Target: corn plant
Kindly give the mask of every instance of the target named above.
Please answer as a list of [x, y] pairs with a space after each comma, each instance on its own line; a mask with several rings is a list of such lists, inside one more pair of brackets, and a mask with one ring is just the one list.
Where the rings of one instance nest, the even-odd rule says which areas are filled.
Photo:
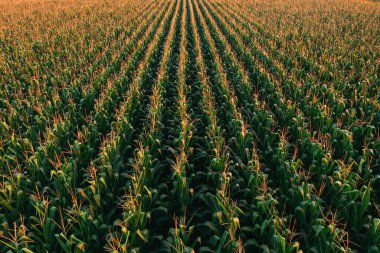
[[299, 253], [304, 252], [380, 252], [380, 91], [380, 29], [380, 7], [377, 1], [338, 0], [334, 1], [288, 0], [263, 1], [259, 0], [123, 0], [19, 1], [1, 0], [0, 8], [0, 252], [269, 252]]

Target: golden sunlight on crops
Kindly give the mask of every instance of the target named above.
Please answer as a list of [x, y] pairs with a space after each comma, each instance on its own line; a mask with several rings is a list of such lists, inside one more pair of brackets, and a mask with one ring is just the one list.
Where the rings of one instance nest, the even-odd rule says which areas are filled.
[[108, 0], [0, 0], [0, 253], [20, 252], [188, 252], [240, 252], [291, 253], [380, 252], [380, 2], [357, 0]]

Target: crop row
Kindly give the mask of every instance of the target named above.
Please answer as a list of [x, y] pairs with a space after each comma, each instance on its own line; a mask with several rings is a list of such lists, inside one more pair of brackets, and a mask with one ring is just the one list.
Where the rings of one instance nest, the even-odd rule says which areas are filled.
[[[341, 17], [331, 15], [341, 8], [338, 3], [330, 3], [337, 8], [328, 12], [325, 0], [314, 12], [311, 1], [298, 2], [303, 8], [296, 7], [288, 1], [273, 1], [273, 6], [258, 0], [218, 0], [82, 1], [73, 0], [53, 7], [48, 3], [8, 3], [17, 15], [12, 16], [8, 10], [2, 14], [0, 41], [0, 81], [5, 84], [0, 92], [0, 252], [358, 252], [378, 252], [380, 248], [380, 122], [378, 61], [377, 32], [372, 23], [363, 29], [364, 18], [352, 18], [360, 13], [359, 7]], [[364, 15], [377, 25], [379, 9]], [[37, 10], [23, 13], [30, 18], [20, 22], [21, 6]], [[376, 5], [367, 3], [360, 7], [365, 10]], [[360, 42], [375, 52], [359, 47]], [[63, 25], [63, 17], [73, 23]], [[366, 29], [374, 38], [359, 30]], [[35, 27], [28, 28], [31, 22], [36, 22]], [[331, 47], [339, 41], [341, 47]], [[340, 39], [337, 30], [344, 34]]]

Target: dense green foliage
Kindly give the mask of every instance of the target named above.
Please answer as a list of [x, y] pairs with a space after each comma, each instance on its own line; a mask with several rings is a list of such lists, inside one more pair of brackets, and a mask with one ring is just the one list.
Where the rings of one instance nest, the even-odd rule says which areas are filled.
[[0, 85], [0, 252], [285, 252], [380, 252], [380, 7], [379, 3], [348, 0], [314, 2], [310, 0], [283, 1], [239, 0], [212, 0], [86, 1], [72, 0], [65, 2], [0, 0]]

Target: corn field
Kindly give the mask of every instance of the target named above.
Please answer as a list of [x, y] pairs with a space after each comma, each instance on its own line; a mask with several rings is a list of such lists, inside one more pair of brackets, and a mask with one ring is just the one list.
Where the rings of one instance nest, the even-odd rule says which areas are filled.
[[238, 252], [291, 253], [380, 252], [380, 2], [362, 0], [123, 0], [0, 0], [0, 253], [160, 252]]

